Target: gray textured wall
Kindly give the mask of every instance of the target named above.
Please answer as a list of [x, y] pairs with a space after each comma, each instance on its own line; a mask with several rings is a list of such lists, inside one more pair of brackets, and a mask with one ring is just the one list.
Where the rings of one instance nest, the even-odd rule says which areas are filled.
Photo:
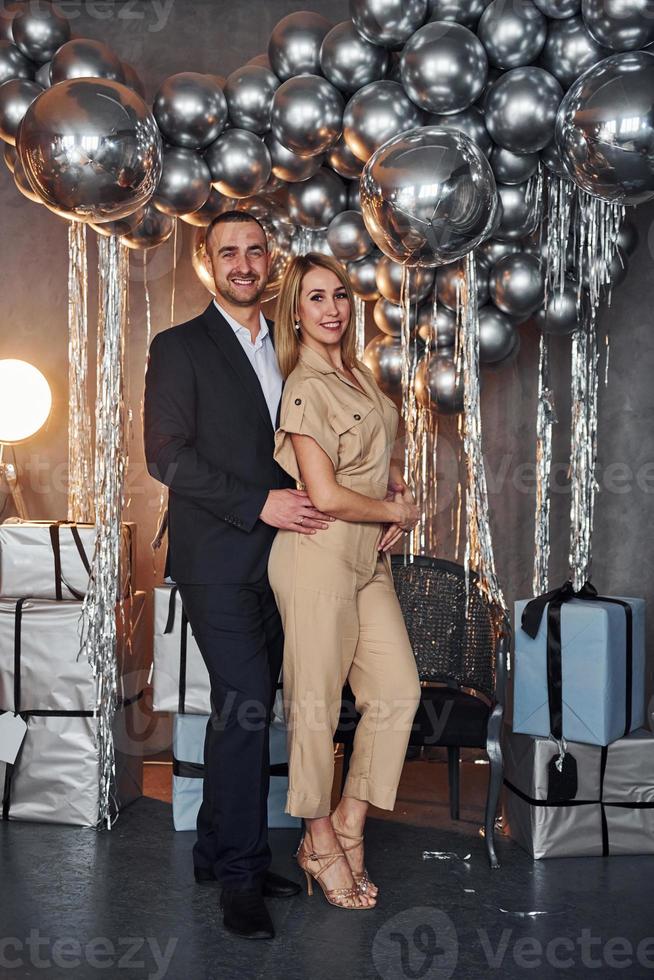
[[[611, 328], [610, 384], [600, 392], [599, 482], [594, 549], [594, 580], [601, 591], [653, 597], [654, 567], [649, 536], [654, 488], [654, 383], [652, 251], [648, 244], [654, 208], [644, 207], [634, 214], [641, 236], [640, 248], [631, 261], [629, 276], [601, 318]], [[0, 264], [3, 302], [0, 323], [0, 357], [19, 356], [41, 367], [53, 386], [56, 406], [47, 430], [18, 450], [28, 503], [35, 518], [64, 517], [67, 445], [66, 223], [19, 195], [6, 168], [0, 168]], [[247, 3], [202, 0], [120, 3], [67, 0], [62, 6], [74, 20], [74, 33], [106, 40], [141, 72], [151, 98], [162, 78], [182, 69], [226, 74], [266, 48], [268, 36], [278, 18], [307, 6], [337, 21], [347, 17], [347, 0], [308, 0], [304, 5], [282, 0], [251, 0]], [[534, 492], [528, 469], [533, 466], [537, 377], [538, 337], [523, 327], [520, 357], [507, 370], [485, 371], [482, 399], [484, 434], [498, 572], [508, 600], [531, 593]], [[140, 436], [140, 414], [145, 356], [145, 325], [142, 257], [134, 256], [131, 269], [131, 326], [129, 348], [130, 399], [133, 415], [127, 516], [138, 523], [140, 540], [138, 587], [150, 588], [156, 579], [148, 543], [153, 535], [159, 507], [159, 488], [145, 473]], [[558, 487], [553, 496], [552, 584], [564, 579], [567, 569], [569, 495], [565, 475], [569, 435], [569, 339], [555, 338], [552, 356], [559, 419], [554, 444]], [[456, 548], [449, 528], [456, 484], [458, 441], [451, 419], [441, 424], [439, 554], [452, 558]], [[180, 223], [174, 309], [175, 323], [198, 313], [209, 300], [192, 271], [189, 254], [191, 229]], [[170, 242], [148, 260], [154, 331], [162, 330], [170, 324], [173, 252]]]

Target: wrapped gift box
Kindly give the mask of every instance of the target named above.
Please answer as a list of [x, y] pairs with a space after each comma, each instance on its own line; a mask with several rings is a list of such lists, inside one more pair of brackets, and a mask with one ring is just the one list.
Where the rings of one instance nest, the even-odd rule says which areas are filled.
[[[3, 793], [3, 818], [94, 826], [97, 822], [99, 797], [98, 718], [93, 716], [95, 686], [90, 665], [80, 650], [81, 603], [30, 599], [23, 602], [0, 600], [0, 711], [19, 711], [28, 727], [14, 766], [0, 765], [0, 787]], [[142, 795], [142, 734], [143, 691], [146, 684], [150, 659], [145, 617], [145, 595], [141, 591], [117, 607], [118, 706], [114, 726], [116, 761], [115, 809]], [[18, 651], [19, 674], [14, 671]], [[17, 624], [20, 642], [16, 643]]]
[[[177, 714], [174, 720], [173, 737], [173, 819], [175, 831], [196, 830], [197, 816], [202, 800], [202, 788], [204, 771], [203, 758], [205, 734], [209, 716]], [[284, 812], [288, 787], [288, 775], [275, 775], [275, 769], [284, 768], [287, 761], [286, 746], [286, 732], [283, 724], [277, 717], [270, 726], [270, 745], [271, 775], [268, 802], [268, 827], [299, 827], [302, 821]]]
[[[561, 606], [562, 734], [566, 740], [598, 745], [607, 745], [643, 725], [645, 718], [645, 599], [616, 597], [629, 604], [632, 611], [631, 723], [626, 727], [627, 701], [627, 631], [625, 610], [618, 604], [600, 600], [571, 599]], [[550, 716], [548, 696], [547, 642], [547, 606], [541, 620], [537, 635], [532, 639], [520, 626], [523, 611], [530, 599], [515, 602], [514, 712], [513, 728], [515, 732], [540, 736], [550, 735]]]
[[[95, 542], [95, 525], [69, 522], [27, 521], [11, 518], [0, 525], [0, 597], [27, 596], [40, 599], [78, 600], [83, 599], [88, 589], [89, 571], [93, 558]], [[125, 597], [130, 594], [133, 561], [136, 550], [136, 524], [125, 522], [122, 526], [120, 573], [121, 595]]]
[[163, 586], [154, 589], [154, 636], [153, 689], [153, 710], [158, 711], [206, 715], [211, 713], [209, 675], [201, 654], [184, 613], [178, 588]]
[[559, 751], [552, 739], [536, 738], [512, 732], [504, 740], [504, 818], [507, 833], [535, 858], [592, 856], [654, 853], [654, 734], [644, 729], [639, 729], [605, 747], [568, 742], [568, 751], [576, 759], [578, 776], [577, 792], [571, 801], [564, 803], [547, 803], [549, 764]]

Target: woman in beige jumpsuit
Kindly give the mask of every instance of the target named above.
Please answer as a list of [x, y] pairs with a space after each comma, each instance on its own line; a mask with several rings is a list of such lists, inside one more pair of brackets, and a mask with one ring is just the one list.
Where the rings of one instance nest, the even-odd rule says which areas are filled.
[[[285, 382], [274, 458], [308, 493], [313, 505], [333, 519], [328, 529], [309, 534], [279, 531], [270, 554], [269, 577], [284, 624], [284, 699], [289, 735], [289, 789], [286, 812], [305, 818], [307, 832], [297, 856], [311, 890], [311, 878], [319, 880], [329, 901], [343, 908], [372, 907], [378, 894], [363, 865], [363, 825], [368, 804], [392, 811], [420, 690], [415, 662], [393, 584], [388, 547], [417, 521], [417, 510], [398, 467], [390, 463], [399, 415], [393, 403], [380, 391], [371, 372], [354, 357], [353, 299], [348, 279], [336, 261], [312, 254], [294, 259], [285, 277], [275, 325], [276, 348]], [[329, 820], [333, 776], [333, 735], [339, 719], [342, 689], [349, 680], [361, 718], [356, 730], [351, 764], [342, 799]]]

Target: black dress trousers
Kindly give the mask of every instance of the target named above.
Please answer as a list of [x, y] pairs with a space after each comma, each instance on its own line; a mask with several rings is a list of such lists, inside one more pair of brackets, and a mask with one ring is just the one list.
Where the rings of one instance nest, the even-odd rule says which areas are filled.
[[178, 585], [185, 611], [208, 670], [211, 684], [212, 714], [206, 730], [204, 753], [205, 775], [202, 801], [197, 824], [198, 836], [193, 855], [195, 868], [211, 870], [225, 888], [259, 887], [271, 860], [267, 828], [267, 799], [269, 787], [269, 722], [282, 661], [283, 645], [282, 623], [266, 576], [257, 582], [237, 585]]

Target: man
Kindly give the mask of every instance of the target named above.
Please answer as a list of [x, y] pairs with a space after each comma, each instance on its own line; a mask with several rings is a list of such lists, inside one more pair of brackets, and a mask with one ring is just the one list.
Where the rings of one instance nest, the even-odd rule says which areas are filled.
[[273, 459], [274, 438], [282, 381], [272, 342], [272, 327], [261, 314], [261, 298], [267, 282], [270, 258], [264, 230], [255, 219], [243, 212], [227, 212], [214, 220], [207, 231], [206, 262], [215, 282], [216, 299], [199, 317], [158, 334], [151, 344], [146, 381], [144, 422], [146, 459], [150, 474], [169, 487], [169, 573], [178, 585], [187, 617], [209, 671], [213, 710], [205, 738], [205, 782], [193, 857], [197, 882], [222, 884], [221, 904], [226, 928], [246, 938], [273, 938], [273, 926], [263, 898], [295, 895], [298, 885], [271, 873], [266, 814], [269, 779], [268, 723], [282, 662], [283, 638], [281, 623], [267, 576], [268, 556], [277, 527], [315, 534], [326, 528], [329, 519], [314, 509], [305, 493], [291, 489], [292, 483]]

